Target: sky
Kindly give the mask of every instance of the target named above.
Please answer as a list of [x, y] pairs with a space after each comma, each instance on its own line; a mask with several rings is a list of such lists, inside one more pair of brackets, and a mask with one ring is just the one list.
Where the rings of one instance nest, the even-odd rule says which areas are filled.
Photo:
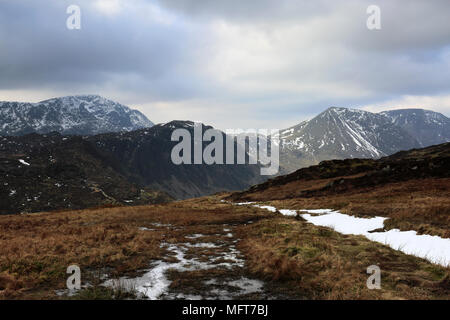
[[[285, 128], [311, 118], [331, 106], [357, 108], [375, 112], [400, 108], [424, 108], [450, 115], [450, 3], [446, 0], [244, 0], [0, 0], [0, 101], [21, 101], [36, 102], [58, 96], [85, 94], [98, 94], [139, 110], [155, 123], [167, 122], [174, 119], [199, 121], [221, 129], [240, 128]], [[381, 30], [369, 30], [366, 23], [369, 16], [367, 9], [371, 4], [380, 7]], [[66, 11], [70, 5], [79, 5], [81, 29], [67, 29], [66, 22], [70, 15]]]

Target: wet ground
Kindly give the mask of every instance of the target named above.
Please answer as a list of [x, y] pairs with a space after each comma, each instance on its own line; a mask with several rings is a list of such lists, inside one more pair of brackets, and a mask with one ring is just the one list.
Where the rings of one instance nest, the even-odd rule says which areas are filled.
[[[164, 259], [153, 262], [148, 270], [142, 270], [139, 276], [131, 278], [127, 277], [105, 281], [106, 286], [121, 286], [137, 291], [141, 298], [153, 299], [268, 299], [274, 296], [265, 290], [266, 285], [263, 281], [251, 277], [246, 274], [244, 257], [236, 247], [238, 240], [233, 231], [234, 226], [227, 224], [211, 227], [210, 233], [197, 233], [185, 234], [183, 242], [173, 243], [166, 242], [161, 245], [167, 253]], [[172, 227], [169, 225], [153, 226], [158, 229]], [[152, 232], [152, 229], [141, 227], [142, 231]]]

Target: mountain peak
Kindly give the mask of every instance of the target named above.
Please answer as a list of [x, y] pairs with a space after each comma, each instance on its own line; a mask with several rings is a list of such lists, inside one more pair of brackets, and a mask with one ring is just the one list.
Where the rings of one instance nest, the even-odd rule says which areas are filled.
[[109, 132], [130, 131], [153, 126], [153, 123], [149, 120], [142, 113], [138, 111], [116, 102], [94, 94], [87, 95], [78, 95], [53, 98], [36, 103], [0, 102], [0, 122], [4, 125], [0, 129], [0, 135], [21, 135], [34, 132], [41, 133], [46, 133], [54, 131], [64, 134], [89, 135]]
[[349, 115], [351, 114], [360, 116], [361, 115], [368, 115], [373, 113], [367, 111], [358, 109], [342, 107], [334, 107], [334, 106], [328, 108], [320, 114], [319, 113], [318, 117], [323, 116], [339, 116], [344, 114]]
[[[85, 102], [92, 103], [94, 102], [104, 104], [108, 103], [113, 104], [119, 104], [111, 100], [103, 97], [97, 94], [84, 94], [82, 95], [72, 95], [52, 98], [41, 101], [37, 104], [44, 104], [57, 101], [60, 101], [66, 104], [71, 104], [81, 102]], [[122, 105], [123, 107], [128, 108], [127, 106]]]
[[335, 112], [348, 112], [365, 113], [371, 113], [368, 111], [362, 110], [360, 109], [344, 107], [330, 107], [324, 111]]
[[330, 159], [361, 158], [379, 158], [400, 150], [410, 149], [419, 146], [418, 142], [404, 130], [390, 121], [386, 116], [362, 110], [339, 107], [330, 107], [311, 120], [290, 128], [282, 132], [281, 138], [283, 155], [284, 163], [291, 166], [286, 169], [291, 170], [303, 166], [316, 164], [323, 160]]

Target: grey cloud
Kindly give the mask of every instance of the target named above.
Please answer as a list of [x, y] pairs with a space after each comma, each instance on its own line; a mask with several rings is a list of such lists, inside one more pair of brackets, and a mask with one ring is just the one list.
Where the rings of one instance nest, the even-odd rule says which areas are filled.
[[[168, 26], [147, 23], [148, 21], [134, 20], [132, 16], [120, 15], [113, 18], [101, 15], [90, 8], [86, 1], [81, 2], [82, 16], [82, 30], [70, 31], [66, 29], [65, 22], [68, 16], [64, 11], [72, 1], [44, 1], [34, 2], [15, 0], [0, 3], [0, 43], [2, 47], [0, 54], [0, 85], [2, 89], [17, 88], [36, 88], [48, 86], [59, 87], [110, 84], [116, 79], [121, 76], [128, 81], [136, 81], [136, 86], [143, 82], [149, 86], [145, 90], [156, 95], [166, 92], [167, 97], [188, 94], [192, 87], [188, 83], [185, 89], [180, 90], [179, 71], [185, 69], [193, 62], [189, 57], [192, 44], [196, 41], [190, 34], [191, 31], [180, 26]], [[168, 93], [167, 87], [172, 86], [179, 90]]]
[[[269, 123], [267, 119], [294, 123], [331, 105], [350, 107], [391, 100], [402, 95], [426, 95], [449, 94], [450, 68], [450, 26], [447, 0], [411, 0], [407, 2], [399, 0], [319, 0], [315, 1], [285, 0], [215, 0], [129, 0], [126, 7], [117, 15], [110, 16], [102, 14], [93, 8], [93, 0], [77, 0], [82, 9], [82, 30], [70, 31], [65, 28], [66, 7], [74, 2], [70, 0], [43, 0], [37, 1], [15, 0], [1, 0], [0, 7], [0, 90], [48, 90], [54, 92], [111, 94], [122, 102], [136, 105], [154, 103], [173, 103], [177, 108], [167, 108], [166, 121], [177, 117], [177, 113], [190, 114], [181, 108], [192, 107], [193, 101], [200, 101], [198, 109], [193, 110], [193, 116], [208, 113], [208, 121], [226, 128], [236, 122], [235, 112], [243, 112], [240, 123]], [[370, 31], [365, 27], [367, 6], [372, 3], [379, 4], [382, 10], [382, 31]], [[160, 23], [145, 15], [143, 7], [148, 3], [175, 17], [172, 23]], [[258, 38], [269, 42], [268, 46], [253, 50], [250, 43], [229, 41], [228, 37], [239, 36], [256, 33]], [[236, 51], [247, 49], [252, 52], [247, 56], [221, 61], [224, 50], [231, 55]], [[245, 65], [252, 63], [251, 53], [257, 59], [264, 57], [261, 70]], [[221, 35], [217, 28], [221, 23], [227, 28], [236, 28], [236, 33]], [[286, 31], [298, 30], [300, 36], [282, 37]], [[227, 116], [222, 107], [227, 106], [233, 111]], [[152, 118], [151, 109], [146, 109], [147, 115]], [[263, 67], [281, 64], [271, 69]]]
[[207, 19], [211, 18], [216, 19], [222, 19], [242, 23], [268, 22], [293, 20], [298, 21], [314, 18], [319, 15], [327, 14], [339, 5], [338, 1], [323, 0], [307, 1], [285, 0], [248, 0], [244, 1], [240, 0], [214, 1], [206, 0], [158, 0], [158, 3], [162, 6], [188, 16]]

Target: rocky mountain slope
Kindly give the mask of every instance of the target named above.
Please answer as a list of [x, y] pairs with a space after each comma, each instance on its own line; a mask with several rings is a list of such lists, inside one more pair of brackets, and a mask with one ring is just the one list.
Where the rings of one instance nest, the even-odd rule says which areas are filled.
[[167, 202], [173, 197], [179, 199], [200, 196], [226, 190], [242, 190], [256, 183], [263, 182], [258, 165], [183, 165], [174, 165], [171, 160], [171, 149], [177, 142], [171, 140], [172, 131], [178, 127], [193, 131], [193, 122], [174, 121], [169, 123], [126, 133], [111, 133], [92, 136], [63, 136], [58, 133], [52, 133], [44, 135], [34, 134], [15, 137], [0, 137], [0, 173], [2, 177], [0, 185], [0, 214], [49, 210], [85, 208], [102, 205], [125, 205]]
[[421, 146], [419, 142], [405, 130], [394, 123], [386, 116], [356, 109], [338, 108], [332, 107], [321, 113], [313, 119], [301, 123], [293, 127], [281, 131], [280, 136], [281, 148], [280, 161], [286, 172], [291, 172], [296, 169], [316, 164], [323, 160], [353, 158], [379, 158], [401, 150], [407, 150]]
[[[0, 103], [0, 134], [17, 136], [30, 132], [46, 133], [53, 130], [62, 134], [78, 134], [78, 137], [69, 135], [65, 137], [53, 133], [44, 135], [35, 134], [24, 137], [4, 137], [0, 145], [1, 169], [8, 187], [1, 191], [11, 199], [20, 190], [24, 190], [27, 181], [40, 181], [43, 176], [53, 178], [46, 173], [55, 153], [60, 155], [58, 174], [50, 189], [42, 189], [55, 197], [57, 193], [53, 187], [62, 184], [58, 179], [65, 180], [73, 165], [77, 168], [73, 170], [83, 180], [73, 180], [74, 184], [91, 190], [101, 181], [106, 177], [129, 189], [148, 188], [165, 192], [178, 199], [201, 196], [224, 190], [241, 190], [263, 181], [265, 177], [260, 175], [260, 165], [174, 165], [170, 158], [172, 148], [178, 143], [171, 140], [171, 133], [178, 128], [187, 129], [193, 138], [194, 123], [187, 121], [175, 121], [155, 126], [139, 112], [98, 96], [73, 96], [53, 99], [34, 104], [8, 102]], [[395, 110], [377, 114], [360, 110], [333, 107], [326, 110], [314, 118], [280, 132], [280, 174], [290, 173], [300, 168], [315, 165], [324, 160], [355, 158], [380, 158], [396, 152], [450, 140], [450, 131], [449, 119], [440, 114], [423, 110]], [[130, 195], [121, 192], [111, 197], [120, 202], [127, 200], [137, 201], [139, 194]], [[16, 211], [41, 208], [43, 202], [37, 202], [36, 206], [21, 205]], [[29, 203], [36, 195], [25, 193], [20, 203]], [[117, 192], [100, 183], [105, 194], [109, 195]], [[239, 147], [256, 152], [252, 146], [245, 143]], [[78, 192], [71, 189], [58, 194], [74, 194]], [[63, 197], [61, 205], [68, 200]], [[15, 177], [17, 184], [10, 178]], [[9, 188], [13, 184], [17, 189]], [[71, 207], [76, 206], [72, 201]]]
[[0, 214], [4, 214], [66, 209], [78, 209], [108, 205], [122, 205], [160, 203], [172, 200], [172, 198], [163, 192], [155, 191], [131, 182], [121, 173], [120, 164], [100, 153], [91, 142], [76, 136], [65, 137], [56, 133], [45, 135], [32, 134], [19, 137], [6, 137], [0, 138], [0, 174], [2, 178], [0, 184]]
[[108, 132], [130, 131], [148, 127], [150, 127], [154, 124], [149, 120], [140, 112], [129, 108], [116, 102], [104, 98], [97, 95], [84, 95], [82, 96], [71, 96], [56, 98], [35, 103], [9, 102], [0, 102], [0, 135], [22, 135], [30, 133], [39, 133], [43, 134], [55, 131], [64, 134], [90, 135]]
[[394, 110], [381, 112], [381, 114], [388, 117], [392, 122], [394, 124], [400, 127], [406, 131], [419, 142], [420, 146], [424, 147], [444, 143], [450, 141], [450, 119], [442, 114], [428, 110], [418, 109], [403, 109], [399, 110]]
[[[115, 134], [105, 134], [86, 138], [91, 142], [101, 151], [118, 162], [130, 180], [158, 190], [162, 190], [179, 199], [200, 196], [226, 190], [241, 190], [253, 184], [263, 181], [259, 165], [217, 164], [210, 165], [202, 164], [185, 164], [177, 165], [172, 162], [171, 157], [172, 148], [179, 142], [171, 140], [172, 132], [176, 129], [185, 129], [190, 132], [191, 138], [194, 139], [194, 123], [189, 121], [173, 121], [166, 124], [158, 124], [151, 128], [127, 133]], [[203, 125], [203, 132], [213, 127]], [[203, 148], [210, 143], [203, 142]], [[224, 145], [224, 158], [226, 155], [226, 150]], [[221, 133], [223, 137], [225, 142], [225, 134]], [[193, 151], [191, 154], [193, 163]]]

